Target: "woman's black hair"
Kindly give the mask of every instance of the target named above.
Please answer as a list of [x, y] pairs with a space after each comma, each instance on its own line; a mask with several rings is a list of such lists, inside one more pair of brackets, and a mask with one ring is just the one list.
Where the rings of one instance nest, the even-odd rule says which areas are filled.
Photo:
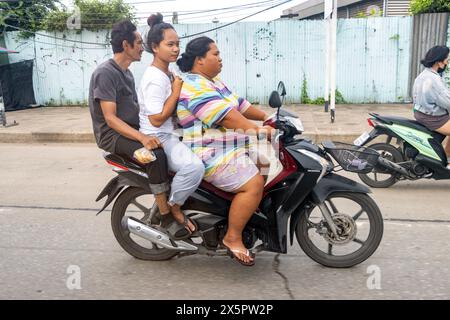
[[445, 60], [448, 57], [450, 50], [447, 46], [434, 46], [427, 52], [425, 58], [421, 60], [421, 64], [426, 67], [429, 68], [433, 66], [436, 62], [441, 62]]
[[194, 63], [196, 57], [204, 57], [209, 50], [209, 45], [215, 41], [205, 36], [197, 38], [192, 40], [187, 44], [185, 52], [181, 56], [176, 62], [182, 72], [188, 72], [192, 70]]
[[112, 26], [111, 37], [110, 43], [112, 47], [113, 53], [119, 53], [124, 51], [123, 45], [123, 41], [126, 40], [131, 46], [133, 48], [136, 37], [135, 33], [134, 33], [137, 29], [135, 25], [129, 20], [124, 20], [116, 23]]
[[148, 52], [154, 53], [152, 47], [153, 44], [158, 45], [164, 38], [164, 30], [169, 29], [175, 29], [171, 24], [163, 22], [163, 17], [161, 13], [153, 14], [147, 19], [147, 24], [151, 27], [146, 36], [146, 40], [145, 47]]

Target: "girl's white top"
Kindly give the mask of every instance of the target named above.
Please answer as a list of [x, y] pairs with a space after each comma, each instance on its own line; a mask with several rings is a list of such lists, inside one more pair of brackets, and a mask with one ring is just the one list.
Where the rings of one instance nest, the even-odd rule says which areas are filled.
[[140, 117], [140, 131], [145, 134], [150, 135], [155, 135], [159, 133], [174, 133], [176, 120], [175, 116], [168, 118], [159, 128], [152, 125], [148, 117], [149, 115], [153, 115], [161, 113], [165, 102], [171, 94], [171, 82], [168, 75], [156, 67], [150, 65], [146, 70], [142, 77], [138, 91], [138, 100], [140, 108], [139, 119]]

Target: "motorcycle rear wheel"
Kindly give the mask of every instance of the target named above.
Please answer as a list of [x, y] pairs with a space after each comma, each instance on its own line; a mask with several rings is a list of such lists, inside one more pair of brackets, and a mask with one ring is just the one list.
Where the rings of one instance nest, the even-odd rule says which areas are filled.
[[[296, 228], [296, 237], [299, 244], [302, 249], [310, 258], [318, 263], [327, 267], [340, 268], [347, 268], [358, 264], [369, 258], [377, 249], [381, 241], [383, 233], [383, 221], [381, 213], [375, 202], [366, 194], [343, 192], [337, 192], [332, 194], [325, 200], [325, 204], [329, 207], [333, 219], [342, 232], [339, 232], [342, 238], [337, 241], [332, 240], [333, 236], [326, 223], [320, 213], [319, 207], [313, 206], [302, 213]], [[353, 207], [356, 203], [357, 213], [348, 214], [351, 210], [337, 204], [341, 204], [342, 200]], [[349, 244], [351, 248], [355, 247], [358, 249], [349, 253], [338, 255], [336, 253], [342, 252], [345, 246], [349, 247]], [[368, 231], [363, 227], [368, 221], [370, 229], [364, 242], [361, 238], [364, 237], [364, 231]], [[312, 218], [313, 212], [317, 213], [316, 221], [322, 220], [315, 224]], [[364, 217], [358, 222], [360, 225], [358, 228], [356, 222], [360, 217]], [[318, 239], [320, 243], [318, 244], [313, 241]], [[350, 228], [346, 230], [345, 225]], [[342, 209], [337, 209], [338, 205]], [[365, 217], [362, 213], [366, 213]], [[344, 238], [348, 235], [348, 239]]]
[[[121, 247], [128, 253], [137, 259], [155, 261], [169, 260], [175, 256], [180, 252], [160, 247], [147, 240], [139, 238], [139, 237], [132, 234], [122, 226], [122, 218], [128, 213], [138, 215], [138, 217], [134, 216], [144, 223], [149, 224], [151, 218], [153, 222], [152, 216], [149, 220], [145, 219], [150, 212], [152, 206], [143, 204], [144, 200], [150, 203], [151, 193], [141, 188], [129, 187], [119, 195], [114, 204], [111, 215], [111, 223], [114, 235]], [[130, 209], [130, 205], [134, 206], [135, 210]], [[137, 201], [138, 197], [141, 200]]]
[[[366, 174], [360, 173], [358, 175], [361, 180], [366, 184], [371, 187], [376, 188], [385, 188], [389, 187], [393, 185], [398, 181], [398, 177], [394, 174], [389, 174], [381, 171], [375, 168], [372, 172]], [[367, 147], [378, 151], [382, 157], [395, 163], [403, 161], [402, 153], [398, 149], [391, 145], [386, 143], [377, 143]], [[377, 179], [377, 174], [387, 175], [387, 179], [379, 180]], [[373, 175], [373, 178], [370, 176]]]

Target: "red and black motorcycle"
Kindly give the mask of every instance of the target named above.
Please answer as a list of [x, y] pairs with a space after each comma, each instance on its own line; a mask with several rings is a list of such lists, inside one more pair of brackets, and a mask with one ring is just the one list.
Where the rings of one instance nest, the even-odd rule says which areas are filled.
[[[383, 235], [383, 220], [379, 208], [369, 196], [370, 190], [365, 186], [335, 173], [335, 167], [330, 155], [347, 171], [367, 170], [364, 153], [351, 146], [345, 148], [340, 144], [328, 142], [321, 147], [302, 137], [303, 125], [298, 117], [280, 108], [286, 92], [281, 81], [277, 91], [273, 91], [268, 104], [278, 111], [264, 123], [278, 130], [271, 142], [278, 144], [279, 159], [284, 169], [266, 184], [263, 198], [258, 208], [244, 229], [243, 238], [245, 246], [255, 252], [264, 251], [287, 253], [288, 241], [292, 246], [294, 234], [302, 250], [313, 260], [327, 267], [351, 267], [368, 259], [378, 247]], [[226, 255], [226, 250], [219, 245], [226, 231], [228, 213], [233, 195], [220, 190], [204, 181], [182, 208], [185, 214], [197, 222], [199, 229], [190, 239], [174, 241], [166, 234], [151, 226], [159, 222], [159, 213], [148, 185], [147, 175], [142, 167], [133, 161], [114, 154], [105, 154], [106, 161], [113, 166], [117, 176], [110, 181], [100, 194], [96, 201], [108, 196], [101, 212], [115, 199], [111, 216], [112, 229], [117, 240], [124, 250], [136, 258], [146, 260], [164, 260], [179, 256], [195, 254]], [[344, 166], [350, 154], [353, 162]], [[339, 155], [345, 154], [345, 159]]]

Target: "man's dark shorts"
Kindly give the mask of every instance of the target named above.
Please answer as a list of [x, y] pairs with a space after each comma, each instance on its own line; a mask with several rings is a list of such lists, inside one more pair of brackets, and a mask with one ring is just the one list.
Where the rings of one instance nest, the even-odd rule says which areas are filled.
[[[143, 165], [146, 169], [147, 174], [149, 177], [149, 184], [151, 191], [155, 194], [159, 194], [168, 191], [170, 187], [168, 181], [169, 181], [168, 172], [168, 168], [167, 159], [163, 149], [159, 148], [153, 150], [156, 157], [156, 160], [147, 164]], [[133, 158], [133, 153], [138, 149], [142, 148], [143, 146], [140, 142], [129, 139], [123, 136], [119, 136], [116, 142], [115, 147], [115, 154], [121, 155], [131, 159]]]

